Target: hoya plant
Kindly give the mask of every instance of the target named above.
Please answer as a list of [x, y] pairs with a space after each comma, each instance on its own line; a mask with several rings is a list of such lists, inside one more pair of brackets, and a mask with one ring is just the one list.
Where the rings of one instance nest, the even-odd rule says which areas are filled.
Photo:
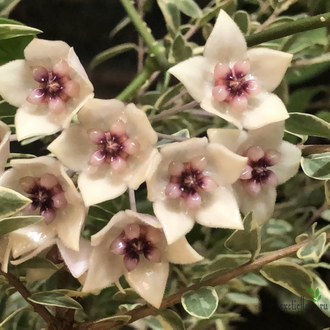
[[[156, 330], [245, 329], [250, 315], [263, 319], [264, 293], [276, 301], [276, 310], [297, 316], [304, 324], [307, 310], [317, 317], [307, 321], [312, 329], [321, 329], [330, 323], [330, 293], [328, 286], [330, 227], [330, 118], [329, 114], [330, 84], [327, 73], [330, 66], [330, 9], [328, 1], [220, 0], [204, 1], [182, 0], [119, 0], [125, 14], [109, 35], [113, 38], [129, 26], [138, 39], [137, 43], [123, 43], [95, 54], [91, 62], [83, 65], [71, 44], [42, 36], [39, 29], [11, 19], [11, 12], [20, 1], [0, 2], [0, 329], [98, 330], [127, 328]], [[131, 51], [136, 51], [138, 59], [136, 75], [116, 98], [102, 99], [89, 78], [99, 72], [95, 68]], [[156, 39], [145, 18], [158, 10], [166, 30], [162, 38]]]

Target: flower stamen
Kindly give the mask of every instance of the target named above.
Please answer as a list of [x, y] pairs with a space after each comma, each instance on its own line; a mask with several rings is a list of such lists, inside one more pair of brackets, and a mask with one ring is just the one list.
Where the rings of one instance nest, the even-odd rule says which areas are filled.
[[143, 255], [148, 260], [154, 263], [158, 263], [162, 261], [162, 254], [160, 249], [155, 245], [161, 243], [164, 239], [163, 232], [153, 227], [134, 223], [126, 226], [117, 238], [111, 243], [110, 248], [111, 252], [117, 255], [124, 255], [123, 261], [126, 268], [129, 272], [135, 269], [138, 265], [140, 261], [140, 256]]
[[27, 193], [32, 202], [23, 210], [27, 212], [34, 211], [39, 208], [40, 215], [44, 217], [44, 223], [49, 224], [55, 220], [56, 216], [57, 210], [67, 207], [67, 201], [63, 190], [56, 176], [50, 173], [46, 173], [40, 177], [36, 177], [28, 176], [22, 177], [19, 181], [22, 187], [23, 191]]
[[91, 142], [97, 145], [97, 149], [90, 158], [89, 165], [94, 166], [99, 166], [105, 163], [110, 164], [111, 168], [118, 173], [124, 173], [127, 168], [127, 159], [132, 155], [137, 154], [140, 150], [140, 144], [136, 139], [130, 138], [126, 131], [126, 124], [121, 120], [119, 120], [111, 126], [109, 131], [104, 131], [97, 129], [91, 129], [87, 131]]
[[66, 60], [61, 60], [60, 62], [56, 63], [51, 71], [48, 71], [44, 66], [35, 66], [31, 68], [33, 79], [39, 83], [39, 87], [33, 89], [27, 98], [27, 101], [32, 104], [38, 105], [42, 103], [48, 103], [49, 109], [52, 113], [57, 114], [62, 113], [66, 108], [66, 102], [71, 98], [79, 97], [80, 87], [79, 83], [71, 79], [70, 74], [70, 68]]
[[247, 76], [250, 70], [250, 63], [248, 59], [241, 61], [237, 61], [231, 70], [228, 64], [222, 63], [215, 64], [214, 73], [214, 86], [212, 90], [212, 94], [214, 99], [219, 102], [228, 102], [236, 111], [241, 112], [245, 111], [248, 103], [247, 98], [258, 94], [262, 91], [259, 85], [254, 79], [247, 79]]
[[267, 185], [276, 186], [278, 182], [277, 178], [273, 171], [268, 168], [271, 167], [278, 163], [281, 157], [281, 153], [273, 149], [269, 149], [264, 151], [261, 147], [257, 146], [251, 146], [243, 155], [249, 158], [247, 164], [242, 171], [240, 177], [241, 182], [245, 190], [252, 196], [256, 196], [260, 193], [262, 185]]
[[203, 156], [197, 156], [187, 162], [180, 162], [174, 161], [169, 164], [168, 171], [170, 178], [165, 190], [165, 195], [172, 199], [182, 198], [188, 207], [196, 210], [200, 208], [201, 204], [201, 198], [200, 193], [204, 191], [207, 192], [213, 192], [218, 186], [216, 182], [209, 176], [204, 175], [203, 172], [207, 165], [207, 159]]

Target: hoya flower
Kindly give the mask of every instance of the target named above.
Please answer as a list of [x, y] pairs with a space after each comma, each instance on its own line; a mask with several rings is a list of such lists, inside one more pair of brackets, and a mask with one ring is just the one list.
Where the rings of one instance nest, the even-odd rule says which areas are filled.
[[6, 165], [10, 152], [10, 136], [11, 132], [9, 127], [4, 123], [0, 120], [0, 174], [2, 173]]
[[181, 264], [193, 263], [203, 258], [192, 248], [184, 237], [180, 239], [172, 245], [168, 245], [164, 236], [160, 222], [155, 217], [145, 214], [140, 214], [129, 210], [118, 212], [105, 227], [91, 238], [91, 242], [94, 247], [90, 260], [89, 267], [84, 285], [82, 291], [85, 292], [95, 291], [109, 286], [118, 280], [120, 276], [124, 274], [127, 281], [132, 288], [144, 299], [157, 308], [159, 308], [163, 297], [169, 271], [169, 262]]
[[233, 186], [237, 196], [241, 211], [245, 214], [252, 211], [256, 221], [261, 224], [268, 219], [273, 214], [276, 198], [276, 186], [286, 181], [296, 173], [299, 167], [301, 152], [299, 148], [294, 145], [282, 140], [284, 129], [284, 123], [281, 122], [268, 125], [259, 129], [246, 132], [235, 129], [209, 129], [207, 133], [211, 142], [223, 144], [229, 149], [238, 154], [248, 157], [248, 162], [241, 173], [240, 178]]
[[193, 138], [186, 141], [167, 145], [161, 148], [162, 159], [152, 177], [147, 181], [148, 199], [153, 202], [153, 207], [155, 214], [163, 226], [168, 243], [171, 244], [191, 230], [194, 224], [194, 219], [202, 225], [219, 228], [243, 229], [239, 210], [231, 186], [239, 177], [242, 170], [246, 163], [247, 159], [235, 154], [219, 144], [209, 144], [207, 138]]
[[0, 67], [0, 93], [5, 100], [18, 108], [15, 118], [16, 133], [19, 140], [38, 135], [49, 135], [54, 133], [69, 125], [71, 119], [83, 104], [89, 99], [93, 97], [93, 87], [88, 78], [86, 73], [73, 49], [63, 41], [50, 41], [39, 39], [33, 39], [29, 45], [24, 50], [25, 60], [16, 60], [8, 63]]
[[168, 70], [183, 83], [193, 98], [198, 101], [203, 109], [221, 117], [239, 128], [256, 129], [273, 122], [285, 120], [288, 116], [287, 110], [281, 100], [274, 94], [270, 93], [279, 85], [292, 58], [291, 54], [264, 48], [254, 48], [247, 50], [245, 39], [238, 27], [225, 11], [221, 10], [213, 30], [206, 43], [203, 56], [196, 56], [180, 63]]
[[137, 189], [141, 183], [145, 181], [154, 166], [153, 160], [158, 153], [154, 146], [157, 140], [157, 136], [150, 124], [144, 112], [136, 108], [134, 104], [125, 105], [121, 101], [93, 99], [87, 102], [78, 114], [79, 124], [74, 124], [67, 128], [62, 133], [48, 148], [66, 166], [74, 171], [79, 172], [78, 185], [82, 194], [84, 201], [87, 206], [118, 197], [125, 192], [128, 188]]
[[31, 228], [28, 235], [31, 239], [31, 244], [37, 244], [27, 248], [27, 252], [35, 248], [41, 244], [41, 240], [47, 241], [52, 237], [59, 237], [67, 247], [77, 251], [79, 247], [80, 232], [84, 222], [86, 210], [81, 197], [70, 178], [67, 175], [60, 162], [51, 157], [40, 157], [35, 159], [23, 160], [12, 160], [10, 164], [13, 167], [2, 174], [0, 178], [0, 186], [12, 189], [31, 199], [32, 203], [19, 212], [24, 215], [35, 214], [39, 214], [44, 217], [43, 221]]

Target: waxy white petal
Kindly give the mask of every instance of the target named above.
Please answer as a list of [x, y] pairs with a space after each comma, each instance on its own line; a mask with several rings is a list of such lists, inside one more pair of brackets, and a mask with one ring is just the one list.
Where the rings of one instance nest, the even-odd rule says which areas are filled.
[[206, 200], [203, 200], [201, 209], [196, 213], [196, 221], [202, 225], [209, 227], [220, 228], [243, 229], [243, 226], [239, 210], [236, 199], [233, 193], [231, 188], [219, 187], [216, 191], [211, 194]]
[[204, 51], [204, 55], [207, 59], [215, 64], [215, 62], [219, 62], [226, 63], [235, 62], [239, 60], [243, 60], [245, 58], [247, 49], [245, 40], [243, 34], [235, 23], [224, 10], [220, 10], [220, 12], [213, 29], [205, 45]]
[[224, 146], [233, 152], [237, 152], [238, 149], [242, 143], [246, 140], [248, 136], [246, 131], [242, 131], [237, 129], [208, 129], [207, 131], [207, 135], [211, 143], [216, 143], [220, 144]]
[[279, 85], [283, 78], [285, 73], [291, 62], [292, 54], [287, 53], [266, 48], [253, 48], [247, 51], [247, 57], [249, 58], [251, 67], [250, 70], [250, 74], [255, 78], [256, 78], [262, 89], [266, 91], [272, 91]]
[[[19, 107], [28, 104], [26, 98], [29, 94], [33, 88], [37, 88], [39, 84], [33, 80], [30, 67], [24, 60], [15, 60], [4, 65], [0, 66], [0, 93], [3, 98], [8, 102], [13, 105]], [[33, 106], [34, 108], [37, 106]]]
[[166, 253], [168, 260], [173, 263], [180, 264], [184, 264], [193, 263], [199, 261], [203, 259], [203, 257], [196, 252], [191, 246], [188, 242], [185, 237], [182, 237], [170, 245], [168, 245]]
[[82, 291], [83, 292], [89, 292], [93, 291], [100, 290], [113, 284], [125, 271], [124, 266], [122, 259], [122, 256], [118, 256], [112, 253], [110, 249], [104, 249], [104, 247], [95, 247], [91, 255], [89, 263], [89, 267], [84, 285]]
[[296, 174], [299, 168], [301, 153], [301, 149], [294, 145], [285, 141], [283, 141], [277, 150], [281, 153], [281, 157], [279, 162], [270, 168], [275, 174], [278, 180], [279, 184], [283, 183], [289, 179]]
[[197, 102], [201, 102], [204, 97], [205, 93], [205, 89], [210, 88], [213, 82], [213, 71], [214, 67], [205, 57], [199, 56], [195, 56], [174, 66], [170, 69], [168, 71], [184, 84], [189, 93]]
[[274, 94], [268, 93], [262, 93], [249, 99], [249, 104], [248, 109], [244, 112], [242, 120], [242, 126], [248, 129], [256, 129], [271, 123], [282, 121], [289, 117], [285, 106], [279, 97]]
[[246, 215], [251, 211], [253, 211], [253, 218], [258, 222], [256, 223], [261, 224], [270, 218], [273, 213], [276, 199], [276, 188], [272, 186], [268, 185], [262, 185], [260, 193], [256, 196], [252, 196], [247, 193], [244, 189], [240, 182], [237, 182], [234, 186], [235, 191], [237, 195], [242, 213]]
[[59, 240], [57, 241], [57, 245], [63, 259], [65, 263], [69, 269], [72, 275], [76, 278], [80, 277], [88, 268], [88, 263], [92, 252], [92, 248], [90, 242], [84, 239], [81, 239], [79, 245], [79, 252], [73, 250], [69, 248]]
[[114, 175], [108, 175], [101, 170], [99, 175], [97, 171], [95, 174], [89, 174], [84, 172], [80, 173], [78, 180], [78, 184], [86, 206], [88, 206], [102, 202], [106, 200], [114, 199], [124, 193], [127, 189], [126, 183], [119, 179]]
[[169, 268], [168, 262], [152, 263], [146, 260], [141, 258], [139, 265], [132, 271], [127, 273], [125, 276], [127, 281], [134, 290], [143, 298], [152, 305], [157, 308], [159, 308], [163, 297], [168, 276]]
[[161, 200], [156, 200], [153, 204], [153, 208], [156, 216], [162, 224], [163, 228], [168, 244], [172, 244], [180, 238], [184, 236], [193, 228], [194, 224], [193, 216], [180, 206], [180, 202], [176, 200], [172, 201], [167, 199], [163, 201]]

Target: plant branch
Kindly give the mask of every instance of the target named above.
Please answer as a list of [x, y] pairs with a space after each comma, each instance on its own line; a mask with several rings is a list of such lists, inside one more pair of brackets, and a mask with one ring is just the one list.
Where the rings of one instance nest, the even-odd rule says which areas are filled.
[[277, 39], [291, 35], [302, 32], [327, 26], [330, 26], [330, 13], [325, 13], [313, 17], [309, 17], [296, 20], [296, 21], [274, 27], [261, 32], [250, 35], [246, 37], [246, 41], [249, 48], [264, 42]]
[[133, 97], [136, 93], [146, 82], [151, 76], [153, 74], [153, 70], [151, 70], [147, 67], [144, 67], [133, 80], [116, 98], [119, 100], [124, 101], [128, 100]]
[[[289, 256], [297, 252], [301, 247], [305, 246], [312, 241], [312, 239], [308, 239], [288, 247], [272, 252], [270, 252], [255, 260], [244, 264], [224, 274], [190, 286], [181, 291], [164, 298], [159, 309], [149, 305], [145, 305], [122, 314], [118, 314], [115, 316], [124, 315], [132, 316], [128, 323], [130, 323], [151, 315], [157, 315], [160, 309], [161, 310], [181, 302], [182, 295], [188, 291], [193, 290], [197, 290], [202, 287], [207, 286], [211, 286], [213, 287], [219, 285], [224, 284], [237, 277], [260, 269], [267, 264]], [[122, 321], [107, 320], [96, 323], [91, 322], [78, 324], [76, 330], [98, 330], [111, 329], [120, 325], [122, 325]], [[330, 234], [327, 234], [327, 243], [330, 239]]]
[[153, 122], [158, 121], [160, 120], [176, 114], [176, 113], [190, 109], [191, 109], [199, 104], [195, 101], [193, 101], [189, 103], [182, 106], [174, 107], [174, 108], [162, 111], [160, 114], [154, 115], [149, 117], [148, 119]]
[[136, 10], [131, 0], [120, 0], [120, 1], [125, 9], [132, 22], [142, 38], [143, 38], [151, 54], [155, 56], [159, 65], [165, 70], [169, 67], [169, 65], [165, 55], [165, 49], [155, 40], [146, 24]]
[[0, 275], [4, 276], [10, 285], [12, 285], [21, 295], [33, 308], [35, 312], [39, 314], [47, 324], [49, 327], [49, 329], [61, 329], [60, 325], [61, 326], [59, 321], [49, 312], [45, 306], [38, 304], [35, 303], [29, 300], [29, 298], [31, 295], [30, 291], [26, 288], [20, 280], [12, 274], [8, 272], [8, 273], [3, 272], [0, 268]]

